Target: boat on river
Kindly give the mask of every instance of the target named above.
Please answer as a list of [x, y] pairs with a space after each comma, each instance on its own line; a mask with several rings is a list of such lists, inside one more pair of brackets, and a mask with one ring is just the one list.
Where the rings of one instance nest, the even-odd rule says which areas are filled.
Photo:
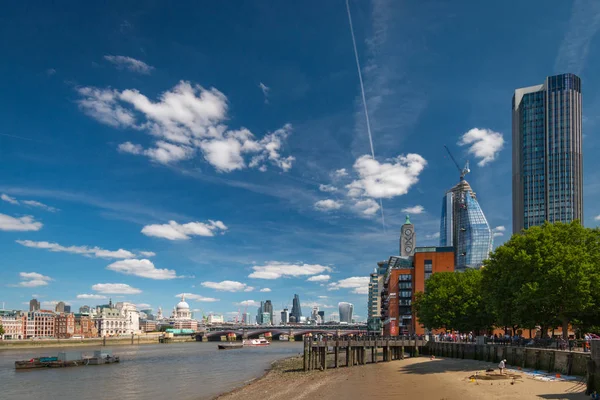
[[113, 356], [111, 350], [96, 350], [93, 357], [86, 357], [80, 352], [66, 351], [68, 352], [59, 352], [56, 357], [44, 357], [34, 358], [27, 360], [19, 361], [15, 361], [15, 369], [19, 370], [43, 368], [57, 368], [94, 365], [111, 364], [120, 362], [119, 356]]
[[236, 349], [243, 348], [243, 343], [228, 343], [224, 344], [219, 344], [218, 347], [219, 350], [223, 350]]
[[267, 339], [263, 338], [258, 338], [260, 339], [244, 339], [243, 342], [243, 346], [257, 347], [260, 346], [266, 346], [270, 345], [270, 343]]

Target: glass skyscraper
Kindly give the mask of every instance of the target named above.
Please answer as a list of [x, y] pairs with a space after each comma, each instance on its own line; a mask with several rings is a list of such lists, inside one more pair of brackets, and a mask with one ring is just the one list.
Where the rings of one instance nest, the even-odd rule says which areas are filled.
[[478, 268], [482, 266], [483, 260], [487, 259], [492, 249], [493, 243], [493, 235], [485, 216], [476, 198], [476, 194], [462, 175], [460, 182], [446, 193], [443, 199], [440, 232], [440, 247], [453, 246], [455, 253], [455, 271], [463, 271], [467, 268]]
[[513, 233], [517, 233], [531, 226], [542, 225], [545, 221], [554, 222], [570, 222], [576, 219], [583, 221], [582, 107], [581, 79], [573, 73], [547, 77], [543, 84], [515, 90], [512, 102], [513, 109], [512, 144]]
[[339, 310], [340, 323], [352, 323], [353, 311], [353, 304], [346, 302], [341, 302], [338, 304]]

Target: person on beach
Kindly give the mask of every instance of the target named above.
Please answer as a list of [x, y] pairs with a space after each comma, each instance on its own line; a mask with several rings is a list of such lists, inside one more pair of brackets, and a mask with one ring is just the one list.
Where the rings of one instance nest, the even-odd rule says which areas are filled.
[[500, 374], [503, 375], [504, 373], [506, 359], [503, 359], [499, 364]]

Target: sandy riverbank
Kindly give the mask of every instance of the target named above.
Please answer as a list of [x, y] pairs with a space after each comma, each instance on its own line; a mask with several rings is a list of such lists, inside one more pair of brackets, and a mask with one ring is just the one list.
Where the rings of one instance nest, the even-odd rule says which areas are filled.
[[442, 359], [431, 360], [424, 357], [389, 362], [322, 371], [301, 372], [301, 358], [288, 359], [275, 363], [272, 369], [262, 378], [232, 392], [219, 396], [218, 400], [269, 400], [284, 399], [289, 400], [312, 399], [365, 399], [369, 398], [388, 399], [406, 398], [411, 399], [469, 400], [492, 399], [510, 400], [541, 399], [565, 399], [569, 400], [590, 399], [584, 394], [585, 384], [578, 382], [546, 382], [533, 379], [522, 373], [518, 379], [484, 380], [471, 381], [469, 377], [477, 372], [485, 375], [484, 370], [495, 365], [483, 362], [470, 360]]

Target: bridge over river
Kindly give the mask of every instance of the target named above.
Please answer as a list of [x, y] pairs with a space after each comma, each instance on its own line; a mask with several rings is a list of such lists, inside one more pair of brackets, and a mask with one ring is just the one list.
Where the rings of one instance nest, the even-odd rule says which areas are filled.
[[235, 334], [237, 339], [244, 339], [257, 338], [262, 335], [266, 335], [270, 334], [274, 340], [280, 339], [281, 336], [287, 336], [289, 340], [301, 340], [304, 335], [311, 333], [313, 336], [318, 335], [340, 337], [354, 335], [367, 334], [367, 326], [362, 324], [337, 325], [279, 325], [265, 326], [227, 325], [214, 325], [206, 328], [205, 331], [197, 333], [196, 338], [199, 341], [220, 341], [221, 337], [232, 333]]

